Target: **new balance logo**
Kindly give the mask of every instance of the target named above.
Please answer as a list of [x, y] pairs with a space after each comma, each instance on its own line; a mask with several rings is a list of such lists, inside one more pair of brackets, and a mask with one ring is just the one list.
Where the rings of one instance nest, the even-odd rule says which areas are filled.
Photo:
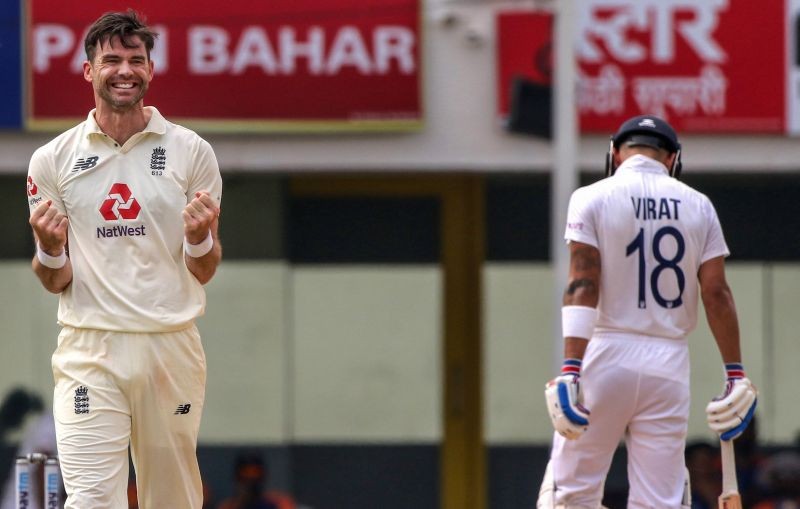
[[86, 386], [80, 386], [75, 389], [74, 404], [75, 414], [89, 414], [89, 401], [88, 390]]
[[89, 156], [91, 157], [77, 159], [73, 168], [73, 172], [81, 170], [85, 170], [90, 168], [95, 167], [99, 159], [99, 156]]
[[189, 403], [185, 403], [187, 404], [178, 405], [177, 409], [175, 410], [174, 415], [180, 415], [178, 414], [184, 415], [189, 413], [191, 408], [191, 404]]
[[162, 147], [159, 146], [153, 150], [151, 157], [150, 168], [152, 170], [158, 171], [162, 171], [165, 169], [166, 159], [166, 150]]

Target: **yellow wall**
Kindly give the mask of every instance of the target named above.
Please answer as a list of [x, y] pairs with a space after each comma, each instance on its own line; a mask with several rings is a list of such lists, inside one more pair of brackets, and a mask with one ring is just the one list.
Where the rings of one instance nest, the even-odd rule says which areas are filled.
[[[441, 389], [442, 274], [438, 266], [289, 266], [282, 262], [225, 262], [208, 288], [208, 310], [199, 324], [207, 354], [209, 373], [201, 440], [206, 443], [281, 443], [294, 440], [306, 442], [429, 442], [442, 440]], [[488, 443], [549, 443], [551, 428], [544, 410], [542, 388], [553, 373], [553, 279], [547, 264], [487, 264], [484, 270], [485, 431]], [[800, 427], [800, 409], [777, 402], [793, 401], [800, 378], [796, 365], [800, 355], [800, 315], [795, 308], [800, 299], [800, 265], [730, 264], [727, 268], [740, 316], [745, 367], [760, 390], [760, 439], [781, 444], [792, 440]], [[0, 395], [19, 384], [39, 392], [49, 403], [52, 385], [49, 359], [57, 341], [56, 298], [40, 289], [26, 261], [0, 263]], [[722, 365], [701, 312], [700, 327], [690, 338], [693, 377], [690, 438], [713, 438], [703, 419], [703, 407], [722, 388]]]

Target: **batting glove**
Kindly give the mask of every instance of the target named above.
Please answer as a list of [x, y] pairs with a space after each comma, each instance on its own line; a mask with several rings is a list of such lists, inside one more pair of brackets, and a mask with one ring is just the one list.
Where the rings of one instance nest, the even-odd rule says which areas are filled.
[[735, 439], [746, 429], [752, 419], [757, 403], [757, 390], [745, 375], [742, 365], [737, 363], [726, 364], [727, 380], [722, 394], [713, 399], [706, 407], [707, 419], [710, 428], [719, 434], [721, 439], [726, 441]]
[[545, 395], [548, 412], [555, 430], [557, 432], [568, 440], [578, 439], [588, 428], [590, 411], [581, 404], [582, 399], [580, 389], [580, 375], [581, 361], [577, 359], [565, 359], [561, 375], [548, 382], [545, 388]]

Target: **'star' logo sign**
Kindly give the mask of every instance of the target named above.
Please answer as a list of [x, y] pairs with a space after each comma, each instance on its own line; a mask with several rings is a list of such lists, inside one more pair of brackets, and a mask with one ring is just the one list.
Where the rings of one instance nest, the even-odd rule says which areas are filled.
[[102, 204], [99, 210], [104, 219], [110, 221], [120, 219], [136, 219], [141, 209], [141, 207], [133, 196], [128, 186], [123, 183], [116, 183], [112, 185], [107, 197]]
[[31, 176], [27, 176], [27, 192], [28, 196], [33, 196], [37, 194], [38, 192], [38, 188], [36, 184], [34, 182]]

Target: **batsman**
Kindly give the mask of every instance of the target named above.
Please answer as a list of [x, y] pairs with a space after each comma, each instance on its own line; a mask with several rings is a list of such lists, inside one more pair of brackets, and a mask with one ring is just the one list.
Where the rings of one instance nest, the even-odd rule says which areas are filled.
[[708, 197], [678, 180], [681, 170], [681, 147], [674, 129], [660, 117], [645, 115], [628, 119], [611, 138], [604, 179], [576, 190], [569, 201], [565, 236], [570, 255], [568, 280], [563, 298], [562, 319], [564, 358], [561, 374], [545, 385], [545, 400], [555, 431], [550, 459], [539, 494], [537, 508], [600, 509], [605, 479], [618, 443], [624, 439], [628, 453], [629, 508], [681, 509], [691, 507], [689, 480], [684, 461], [690, 399], [688, 334], [695, 328], [700, 300], [724, 366], [724, 391], [706, 407], [708, 423], [724, 442], [735, 439], [748, 425], [756, 408], [757, 391], [745, 374], [741, 356], [738, 320], [733, 296], [725, 276], [725, 259], [729, 253], [716, 212]]

